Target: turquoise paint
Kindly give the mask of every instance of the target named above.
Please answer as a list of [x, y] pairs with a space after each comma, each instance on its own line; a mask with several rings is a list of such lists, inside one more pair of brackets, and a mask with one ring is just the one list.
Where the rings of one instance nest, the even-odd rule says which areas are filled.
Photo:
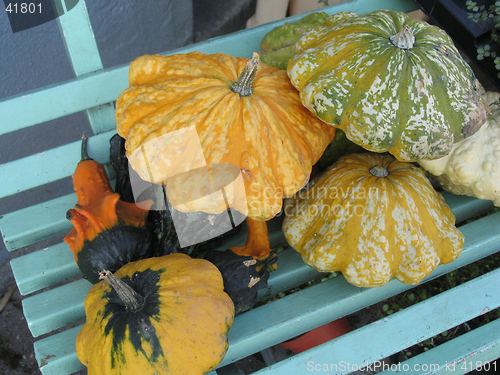
[[[61, 28], [68, 36], [68, 48], [77, 77], [73, 80], [3, 100], [0, 104], [2, 123], [0, 135], [74, 113], [87, 110], [95, 133], [89, 140], [89, 153], [101, 163], [109, 163], [108, 140], [114, 132], [113, 102], [127, 86], [127, 65], [102, 70], [89, 29], [82, 34], [76, 25], [86, 27], [90, 24], [83, 8], [61, 21]], [[221, 374], [231, 373], [231, 363], [246, 356], [403, 291], [412, 287], [393, 281], [383, 288], [361, 289], [351, 286], [340, 276], [237, 316], [230, 333], [230, 348], [222, 364]], [[466, 287], [453, 289], [423, 304], [407, 309], [387, 320], [326, 344], [293, 360], [262, 372], [295, 374], [297, 364], [306, 359], [335, 361], [329, 354], [347, 356], [358, 362], [403, 349], [408, 342], [415, 342], [433, 333], [479, 314], [481, 308], [498, 306], [498, 292], [491, 286], [498, 274], [492, 274], [473, 281]], [[69, 231], [71, 227], [63, 215], [77, 200], [71, 194], [12, 213], [2, 213], [0, 228], [9, 251], [17, 249]], [[75, 142], [67, 145], [0, 166], [3, 182], [0, 188], [0, 197], [7, 197], [71, 175], [79, 159], [80, 142]], [[84, 317], [83, 300], [91, 284], [83, 279], [27, 297], [23, 303], [29, 326], [35, 336], [52, 332]], [[27, 295], [77, 276], [79, 271], [66, 244], [60, 243], [14, 259], [11, 264], [21, 292]], [[500, 212], [459, 227], [466, 239], [463, 254], [451, 264], [438, 267], [428, 280], [475, 261], [498, 251], [500, 247]], [[35, 344], [35, 354], [44, 375], [74, 373], [82, 368], [74, 350], [75, 339], [81, 325], [38, 340]], [[250, 57], [252, 52], [258, 50], [261, 38], [274, 27], [301, 18], [304, 14], [167, 52], [182, 53], [197, 50], [207, 53], [222, 52], [237, 56]], [[470, 335], [415, 360], [430, 363], [436, 358], [455, 360], [471, 355], [484, 360], [498, 356], [499, 322]], [[279, 269], [272, 273], [267, 290], [263, 290], [259, 297], [271, 296], [321, 276], [303, 263], [297, 253], [289, 249], [279, 254]], [[326, 9], [330, 14], [342, 11], [365, 13], [376, 9], [413, 10], [415, 6], [412, 0], [357, 0]], [[460, 223], [474, 215], [491, 209], [491, 202], [444, 193], [445, 198], [452, 208]], [[424, 320], [414, 327], [408, 327], [407, 319], [418, 322], [421, 314], [435, 314], [442, 304], [448, 304], [451, 315], [442, 311], [436, 323]], [[284, 242], [280, 229], [280, 217], [269, 222], [271, 243], [279, 245]], [[361, 351], [348, 349], [361, 340], [373, 343]], [[464, 307], [457, 296], [467, 296], [470, 300]], [[87, 55], [78, 50], [79, 44], [92, 51]], [[243, 243], [246, 232], [242, 231], [241, 236], [231, 241]], [[384, 345], [378, 335], [386, 335], [390, 344]]]

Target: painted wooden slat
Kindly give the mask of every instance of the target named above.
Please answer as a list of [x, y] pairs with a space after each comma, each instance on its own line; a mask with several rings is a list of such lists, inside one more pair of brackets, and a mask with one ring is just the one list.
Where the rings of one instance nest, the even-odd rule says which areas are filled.
[[40, 367], [41, 373], [44, 375], [61, 375], [74, 373], [84, 368], [84, 367], [78, 359], [76, 353], [76, 337], [82, 326], [77, 326], [57, 334], [35, 342], [34, 345], [35, 357]]
[[441, 193], [445, 199], [446, 203], [453, 209], [457, 225], [479, 214], [489, 211], [494, 208], [493, 202], [489, 200], [482, 200], [472, 197], [455, 195], [446, 191], [442, 191]]
[[[0, 111], [2, 122], [0, 129], [0, 135], [4, 134], [57, 118], [62, 117], [114, 101], [127, 86], [128, 64], [110, 69], [106, 69], [97, 73], [89, 73], [64, 83], [54, 85], [0, 101]], [[292, 22], [304, 16], [305, 13], [281, 20], [268, 23], [234, 33], [166, 52], [163, 54], [184, 53], [192, 51], [211, 53], [221, 52], [234, 56], [251, 57], [252, 52], [260, 50], [260, 41], [264, 35], [275, 27], [287, 22]], [[356, 0], [335, 6], [325, 8], [324, 11], [331, 14], [341, 11], [351, 10], [362, 14], [378, 9], [389, 9], [403, 11], [411, 11], [417, 9], [413, 0], [378, 0], [372, 1]]]
[[276, 375], [287, 375], [295, 370], [304, 373], [311, 371], [322, 371], [328, 373], [325, 368], [334, 369], [329, 371], [338, 375], [350, 373], [398, 352], [403, 349], [416, 344], [481, 314], [486, 310], [491, 310], [500, 307], [500, 289], [497, 284], [500, 277], [500, 269], [498, 269], [391, 315], [387, 317], [348, 333], [319, 346], [284, 360], [255, 373], [259, 375], [271, 374]]
[[[114, 101], [118, 96], [128, 85], [127, 79], [128, 65], [123, 67], [106, 70], [98, 73], [90, 73], [66, 82], [49, 86], [40, 90], [36, 90], [17, 96], [0, 100], [0, 111], [2, 122], [0, 129], [0, 135], [5, 134], [51, 120], [59, 118]], [[110, 124], [108, 130], [114, 128], [116, 124]]]
[[103, 69], [103, 65], [93, 31], [87, 10], [85, 0], [80, 0], [71, 10], [70, 12], [66, 12], [57, 18], [57, 22], [60, 29], [69, 59], [76, 76]]
[[500, 318], [446, 342], [430, 350], [403, 362], [396, 368], [388, 368], [378, 373], [382, 375], [411, 374], [417, 374], [426, 375], [463, 374], [468, 373], [481, 366], [486, 365], [484, 370], [498, 373], [499, 368], [492, 364], [488, 365], [488, 363], [500, 357]]
[[4, 215], [0, 220], [0, 227], [7, 250], [12, 251], [67, 232], [71, 231], [71, 223], [66, 219], [65, 214], [67, 210], [75, 205], [77, 201], [76, 194], [70, 194], [46, 202]]
[[[79, 272], [76, 267], [65, 242], [12, 260], [11, 266], [20, 291], [24, 295], [28, 294], [62, 281], [70, 277], [76, 276]], [[293, 255], [296, 259], [292, 261], [286, 260], [280, 262], [280, 272], [273, 272], [271, 277], [274, 281], [270, 284], [272, 289], [265, 290], [266, 295], [274, 295], [291, 287], [288, 281], [289, 274], [294, 274], [301, 282], [306, 282], [316, 276], [315, 272], [304, 264], [303, 264], [298, 253]], [[50, 234], [50, 236], [68, 232], [71, 228], [71, 224], [64, 217], [65, 210], [76, 202], [76, 198], [72, 194], [64, 197], [64, 201], [57, 202], [57, 206], [49, 210], [46, 203], [39, 208], [45, 212], [52, 212], [56, 213], [55, 217], [48, 220], [51, 224], [51, 229], [45, 228], [41, 233]], [[282, 221], [280, 216], [268, 222], [270, 241], [274, 248], [287, 243], [280, 229]], [[239, 235], [227, 240], [217, 248], [222, 250], [229, 247], [241, 245], [245, 241], [246, 231], [244, 227]], [[446, 200], [454, 198], [455, 210], [466, 212], [462, 210], [460, 201], [450, 194], [445, 194]], [[26, 241], [30, 236], [24, 234], [19, 236], [20, 240]], [[37, 218], [41, 216], [32, 212], [26, 216]], [[470, 199], [464, 199], [464, 206], [469, 207]], [[39, 265], [35, 270], [29, 266], [33, 264]], [[478, 211], [472, 207], [472, 212]], [[7, 242], [12, 243], [12, 238]], [[484, 202], [479, 201], [481, 206]], [[37, 224], [36, 228], [40, 228]]]
[[68, 279], [81, 275], [80, 271], [75, 263], [73, 254], [66, 243], [61, 243], [12, 259], [11, 262], [11, 268], [19, 290], [22, 295], [26, 295], [56, 284]]
[[[60, 287], [23, 299], [24, 313], [30, 330], [35, 337], [62, 327], [71, 322], [84, 318], [83, 302], [90, 286], [86, 280], [79, 280]], [[269, 281], [271, 287], [263, 292], [260, 296], [261, 299], [292, 288], [319, 277], [321, 274], [304, 264], [301, 259], [299, 254], [293, 251], [284, 251], [279, 261], [279, 269], [273, 273]], [[71, 257], [71, 263], [65, 263], [62, 268], [69, 268], [68, 273], [73, 277], [81, 275], [73, 260], [71, 251], [67, 249], [62, 255], [66, 258]], [[17, 264], [15, 277], [19, 277], [19, 272], [24, 273], [28, 282], [34, 278], [28, 272], [19, 268], [25, 263]], [[59, 275], [52, 271], [47, 278], [52, 281], [60, 282], [64, 280]], [[45, 282], [46, 270], [41, 273], [37, 272], [40, 278]], [[61, 295], [70, 295], [69, 299], [61, 299]], [[45, 264], [41, 263], [40, 271], [44, 269]], [[33, 270], [33, 264], [29, 264], [29, 270]], [[60, 255], [59, 251], [52, 255]], [[43, 300], [43, 306], [38, 305]]]
[[[65, 178], [72, 175], [78, 163], [81, 159], [81, 141], [76, 141], [53, 149], [0, 165], [0, 175], [2, 175], [2, 185], [0, 189], [0, 198], [7, 197], [32, 188]], [[89, 137], [88, 144], [88, 151], [94, 160], [104, 163], [109, 163], [109, 140], [117, 131], [113, 130], [96, 136]]]
[[[37, 205], [11, 213], [3, 215], [0, 219], [0, 227], [6, 247], [11, 251], [37, 242], [69, 231], [72, 227], [65, 217], [65, 212], [76, 203], [76, 198], [73, 193], [65, 196]], [[478, 213], [487, 211], [493, 207], [492, 202], [464, 196], [455, 196], [444, 191], [443, 196], [450, 205], [457, 218], [461, 222], [470, 218]], [[89, 151], [99, 162], [109, 162], [109, 152], [100, 150], [89, 146]], [[108, 140], [111, 136], [111, 132], [90, 138], [92, 146], [97, 139], [96, 145], [108, 147]], [[79, 143], [75, 142], [70, 149], [73, 154], [79, 153]], [[279, 228], [270, 228], [271, 236], [276, 232], [279, 236]], [[58, 153], [50, 158], [64, 157], [64, 153]], [[79, 160], [79, 156], [74, 155], [71, 159]], [[23, 166], [27, 167], [30, 163], [26, 161]], [[66, 173], [73, 173], [75, 166], [73, 166], [71, 172]], [[74, 150], [78, 145], [78, 151]], [[111, 177], [112, 171], [108, 173]], [[72, 168], [67, 167], [68, 171]]]
[[[76, 264], [72, 253], [66, 243], [60, 243], [11, 260], [11, 267], [19, 290], [22, 295], [27, 295], [77, 276], [81, 274]], [[279, 269], [271, 274], [269, 282], [269, 288], [261, 290], [260, 299], [274, 295], [317, 278], [323, 275], [305, 264], [302, 260], [300, 254], [294, 251], [282, 251], [279, 256]], [[242, 245], [245, 241], [245, 237], [241, 235], [224, 244], [216, 248], [222, 250], [234, 245]]]
[[[79, 274], [70, 251], [65, 243], [61, 243], [11, 260], [11, 266], [20, 292], [25, 295], [57, 283]], [[280, 267], [279, 272], [272, 272], [271, 277], [270, 289], [260, 292], [270, 296], [290, 288], [289, 277], [296, 277], [303, 283], [316, 277], [316, 273], [302, 262], [298, 253], [292, 256], [285, 255], [286, 259], [282, 261], [280, 255]], [[51, 228], [40, 232], [54, 235], [68, 232], [71, 227], [70, 223], [66, 220], [63, 214], [67, 208], [72, 206], [76, 202], [75, 198], [72, 194], [65, 197], [67, 201], [58, 203], [59, 209], [49, 209], [50, 205], [45, 204], [39, 209], [50, 212], [58, 212], [57, 216], [47, 221], [51, 223]], [[273, 248], [280, 246], [286, 242], [280, 228], [282, 218], [275, 218], [268, 223], [270, 234], [270, 240]], [[239, 235], [226, 241], [217, 248], [221, 249], [241, 245], [247, 236], [244, 228]], [[468, 228], [474, 227], [473, 231], [484, 231], [482, 222], [469, 224]], [[29, 217], [41, 217], [35, 214], [30, 214]], [[32, 264], [37, 264], [37, 268], [33, 269]], [[27, 236], [19, 236], [25, 241]], [[455, 202], [456, 206], [461, 207], [459, 202]], [[288, 257], [296, 257], [289, 261]], [[488, 230], [483, 234], [488, 235]], [[54, 225], [57, 221], [59, 225]]]
[[90, 282], [84, 279], [81, 279], [73, 282], [24, 299], [22, 300], [24, 314], [30, 330], [33, 336], [36, 337], [55, 330], [77, 321], [85, 316], [84, 307], [84, 301], [85, 297], [92, 286]]
[[[357, 288], [346, 282], [343, 277], [338, 277], [308, 288], [268, 304], [261, 306], [237, 316], [234, 324], [230, 331], [230, 348], [221, 366], [228, 364], [326, 323], [357, 311], [365, 307], [402, 292], [413, 287], [394, 280], [382, 288]], [[465, 249], [458, 259], [447, 265], [441, 265], [425, 281], [430, 280], [499, 251], [500, 235], [498, 228], [500, 221], [500, 211], [493, 214], [462, 226], [461, 229], [466, 238]], [[75, 361], [70, 351], [65, 355], [54, 355], [59, 365], [67, 361], [69, 366]], [[288, 274], [287, 289], [300, 284], [293, 284], [293, 272]], [[50, 338], [61, 345], [69, 346], [62, 341], [55, 340], [52, 335]], [[56, 354], [61, 352], [61, 347], [53, 347]], [[43, 346], [45, 338], [36, 343]], [[271, 273], [270, 284], [274, 278]], [[402, 346], [400, 350], [407, 348]], [[50, 353], [47, 349], [44, 353]]]

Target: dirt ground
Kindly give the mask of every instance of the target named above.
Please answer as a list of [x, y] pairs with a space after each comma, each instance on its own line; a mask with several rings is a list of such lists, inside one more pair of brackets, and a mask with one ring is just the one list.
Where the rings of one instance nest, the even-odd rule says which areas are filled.
[[41, 374], [35, 359], [33, 346], [34, 340], [30, 332], [22, 310], [22, 297], [16, 286], [9, 263], [7, 261], [0, 269], [0, 300], [11, 288], [15, 288], [13, 293], [3, 309], [0, 313], [0, 375], [23, 375], [27, 374], [34, 375]]

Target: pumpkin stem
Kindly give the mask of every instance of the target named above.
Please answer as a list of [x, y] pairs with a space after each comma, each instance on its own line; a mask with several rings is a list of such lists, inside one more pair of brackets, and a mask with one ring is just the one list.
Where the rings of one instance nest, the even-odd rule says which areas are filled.
[[232, 91], [239, 94], [242, 97], [251, 95], [253, 93], [252, 86], [253, 80], [257, 72], [259, 65], [259, 55], [254, 52], [252, 58], [248, 61], [244, 70], [233, 84], [231, 88]]
[[92, 160], [94, 160], [93, 159], [89, 157], [88, 153], [87, 148], [88, 139], [84, 132], [82, 135], [81, 154], [81, 161]]
[[373, 176], [378, 177], [386, 177], [390, 174], [389, 173], [386, 168], [380, 165], [379, 165], [372, 167], [369, 171]]
[[415, 41], [415, 37], [410, 26], [409, 25], [405, 25], [401, 31], [390, 37], [390, 41], [397, 47], [403, 49], [409, 49], [413, 48]]
[[106, 280], [110, 284], [124, 304], [127, 311], [137, 311], [141, 309], [144, 303], [144, 298], [136, 292], [127, 284], [123, 281], [115, 276], [111, 271], [104, 270], [99, 273], [99, 280]]
[[267, 225], [267, 222], [263, 222], [251, 219], [252, 218], [246, 217], [246, 222], [248, 230], [247, 240], [245, 244], [246, 245], [229, 248], [236, 254], [242, 256], [250, 256], [259, 261], [264, 261], [262, 265], [267, 267], [271, 270], [278, 268], [273, 260], [276, 256], [270, 247]]

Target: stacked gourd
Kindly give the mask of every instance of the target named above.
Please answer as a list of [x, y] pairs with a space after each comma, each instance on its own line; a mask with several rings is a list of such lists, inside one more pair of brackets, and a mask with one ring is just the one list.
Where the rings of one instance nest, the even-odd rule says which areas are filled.
[[[258, 289], [266, 286], [269, 273], [276, 268], [276, 255], [270, 247], [266, 222], [281, 211], [283, 198], [291, 197], [308, 181], [312, 168], [335, 135], [334, 128], [320, 120], [302, 105], [298, 92], [291, 84], [285, 71], [260, 63], [257, 53], [250, 59], [232, 57], [221, 53], [210, 55], [194, 52], [188, 54], [141, 56], [130, 64], [129, 87], [118, 97], [116, 107], [118, 142], [116, 136], [111, 140], [112, 152], [122, 142], [124, 154], [114, 158], [118, 179], [117, 193], [110, 186], [103, 166], [83, 155], [73, 177], [78, 203], [66, 215], [75, 228], [65, 237], [85, 278], [96, 283], [84, 301], [87, 320], [77, 338], [77, 355], [87, 367], [89, 374], [134, 374], [139, 373], [200, 374], [208, 372], [220, 363], [227, 349], [227, 335], [235, 314], [255, 305]], [[181, 250], [166, 206], [161, 214], [148, 212], [152, 202], [126, 202], [131, 189], [121, 186], [129, 164], [141, 180], [156, 186], [166, 185], [161, 189], [177, 212], [212, 215], [204, 219], [212, 225], [228, 210], [240, 210], [247, 218], [248, 238], [244, 245], [216, 252], [209, 248], [203, 260]], [[236, 166], [246, 194], [245, 200], [225, 185], [231, 166]], [[224, 187], [224, 199], [210, 199]], [[194, 128], [195, 139], [182, 135]], [[169, 134], [182, 134], [171, 142]], [[137, 151], [147, 150], [147, 160]]]
[[[286, 38], [286, 51], [272, 56], [286, 59], [287, 71], [259, 61], [257, 53], [250, 59], [196, 52], [166, 56], [141, 56], [130, 65], [129, 86], [119, 97], [116, 105], [117, 135], [112, 140], [111, 149], [119, 139], [121, 153], [116, 160], [118, 183], [115, 191], [111, 188], [102, 165], [88, 158], [84, 139], [82, 157], [73, 177], [78, 203], [67, 215], [75, 228], [65, 237], [83, 274], [95, 284], [85, 300], [87, 321], [77, 338], [77, 355], [91, 374], [180, 373], [203, 374], [218, 366], [228, 347], [227, 335], [236, 313], [253, 307], [257, 289], [265, 287], [270, 271], [276, 268], [276, 256], [269, 244], [266, 221], [284, 211], [286, 215], [283, 227], [286, 239], [310, 266], [322, 271], [342, 271], [348, 281], [358, 286], [381, 286], [395, 278], [412, 285], [419, 282], [440, 264], [450, 262], [458, 256], [464, 243], [451, 210], [414, 162], [445, 157], [456, 143], [473, 135], [486, 120], [487, 108], [480, 94], [481, 86], [444, 31], [398, 12], [378, 11], [364, 16], [348, 13], [307, 18], [298, 28], [286, 26], [293, 42]], [[150, 211], [151, 201], [136, 205], [129, 189], [130, 177], [126, 173], [129, 164], [142, 180], [160, 186], [179, 212], [207, 214], [210, 224], [228, 210], [240, 210], [247, 218], [248, 237], [246, 243], [221, 252], [209, 248], [203, 260], [194, 252], [180, 248], [170, 217]], [[200, 199], [222, 187], [226, 177], [219, 174], [218, 164], [237, 166], [246, 194], [244, 206], [235, 192], [226, 189], [224, 199]], [[349, 151], [308, 184], [313, 169], [327, 148]], [[187, 139], [174, 151], [165, 148], [173, 143], [164, 136], [194, 129], [197, 136], [196, 148]], [[184, 174], [177, 161], [180, 154], [184, 165]], [[202, 166], [209, 171], [206, 175], [197, 172]], [[147, 159], [141, 152], [148, 149]]]
[[125, 201], [110, 185], [104, 166], [89, 157], [87, 151], [87, 140], [84, 136], [82, 143], [82, 159], [78, 164], [73, 175], [73, 182], [78, 200], [77, 204], [66, 213], [74, 228], [65, 238], [83, 275], [94, 284], [85, 300], [86, 322], [76, 338], [76, 350], [78, 357], [87, 368], [89, 374], [109, 374], [166, 373], [177, 374], [186, 373], [186, 364], [189, 364], [189, 371], [194, 374], [206, 373], [218, 365], [228, 349], [227, 335], [234, 318], [234, 305], [230, 297], [225, 293], [222, 276], [216, 266], [204, 259], [195, 259], [183, 253], [174, 253], [155, 257], [153, 232], [147, 227], [147, 218], [151, 201], [143, 202], [139, 205]]
[[[290, 245], [300, 253], [307, 264], [321, 271], [341, 271], [350, 283], [363, 287], [381, 286], [396, 278], [404, 283], [417, 284], [440, 264], [451, 262], [460, 254], [464, 239], [455, 225], [455, 217], [443, 198], [432, 186], [421, 169], [411, 163], [426, 160], [438, 160], [449, 154], [455, 144], [472, 137], [485, 122], [488, 110], [481, 94], [482, 88], [469, 66], [461, 57], [450, 38], [439, 28], [409, 17], [404, 13], [381, 10], [362, 16], [348, 12], [333, 15], [299, 36], [286, 66], [291, 82], [299, 90], [303, 105], [325, 122], [343, 131], [348, 141], [363, 148], [364, 152], [342, 156], [286, 204], [283, 230]], [[274, 50], [280, 50], [282, 41], [277, 39]], [[266, 39], [267, 49], [273, 40]]]

